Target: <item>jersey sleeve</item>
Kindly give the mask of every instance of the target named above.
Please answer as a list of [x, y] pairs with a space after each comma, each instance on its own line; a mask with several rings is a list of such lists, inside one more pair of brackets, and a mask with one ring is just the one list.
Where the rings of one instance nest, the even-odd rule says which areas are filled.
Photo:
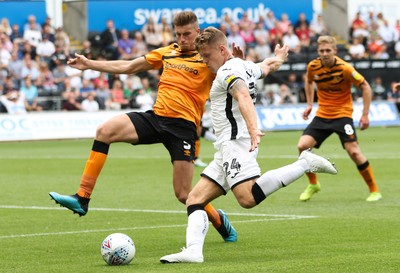
[[357, 71], [356, 71], [354, 67], [349, 64], [346, 64], [344, 71], [345, 75], [346, 78], [350, 81], [356, 86], [358, 87], [359, 86], [364, 82], [365, 78]]
[[218, 78], [220, 79], [221, 83], [225, 90], [229, 90], [234, 83], [239, 79], [246, 81], [246, 78], [250, 75], [256, 79], [260, 79], [262, 76], [262, 70], [260, 66], [252, 62], [247, 61], [244, 66], [240, 65], [236, 65], [228, 67], [223, 68], [222, 70], [218, 72], [220, 75]]
[[254, 73], [254, 77], [257, 79], [261, 79], [263, 75], [263, 72], [260, 66], [257, 64], [249, 61], [248, 64], [250, 68], [251, 66], [251, 69]]
[[145, 55], [146, 61], [150, 64], [156, 69], [159, 69], [163, 67], [163, 63], [162, 59], [165, 49], [163, 48], [159, 48], [152, 51]]
[[307, 72], [306, 70], [307, 81], [308, 83], [312, 83], [314, 80], [314, 75], [313, 75], [311, 67], [312, 67], [312, 62], [308, 62], [310, 63], [307, 66]]
[[219, 74], [217, 78], [222, 86], [224, 90], [229, 91], [229, 90], [231, 87], [237, 80], [242, 79], [242, 77], [239, 72], [233, 69], [229, 68], [230, 69], [226, 68], [218, 72], [218, 74]]

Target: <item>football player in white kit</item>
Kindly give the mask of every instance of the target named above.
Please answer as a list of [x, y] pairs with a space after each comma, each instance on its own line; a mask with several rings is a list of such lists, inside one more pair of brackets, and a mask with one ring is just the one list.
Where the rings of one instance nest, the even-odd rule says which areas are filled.
[[277, 190], [290, 184], [307, 172], [316, 172], [336, 174], [337, 172], [334, 166], [327, 160], [306, 150], [301, 153], [297, 161], [289, 165], [262, 174], [256, 159], [261, 138], [264, 134], [258, 129], [256, 113], [254, 104], [256, 93], [256, 80], [265, 77], [270, 73], [276, 71], [287, 58], [288, 54], [288, 47], [277, 45], [275, 49], [275, 57], [268, 58], [258, 64], [233, 57], [224, 34], [214, 27], [207, 27], [196, 39], [196, 47], [210, 71], [217, 73], [212, 85], [210, 95], [212, 121], [217, 139], [214, 144], [217, 151], [214, 155], [214, 159], [204, 170], [199, 181], [191, 191], [186, 203], [188, 215], [188, 226], [186, 232], [186, 246], [181, 252], [165, 256], [159, 260], [163, 263], [178, 263], [182, 262], [195, 263], [204, 262], [203, 249], [204, 241], [208, 228], [207, 214], [204, 210], [204, 205], [231, 190], [241, 206], [245, 208], [251, 208], [261, 203], [264, 199]]

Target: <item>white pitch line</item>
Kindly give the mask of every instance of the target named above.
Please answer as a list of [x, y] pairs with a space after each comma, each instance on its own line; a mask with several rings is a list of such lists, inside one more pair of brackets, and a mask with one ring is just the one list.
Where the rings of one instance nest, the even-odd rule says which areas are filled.
[[[114, 232], [118, 231], [139, 230], [154, 229], [165, 228], [169, 228], [186, 227], [186, 224], [182, 224], [178, 225], [171, 225], [149, 226], [140, 227], [118, 228], [105, 229], [87, 230], [83, 230], [63, 232], [36, 233], [26, 234], [20, 234], [6, 235], [0, 236], [0, 239], [22, 238], [29, 237], [49, 236], [68, 235], [83, 234], [87, 233], [104, 232]], [[254, 217], [270, 217], [272, 218], [242, 220], [234, 221], [230, 221], [233, 223], [247, 223], [254, 222], [277, 221], [295, 220], [316, 218], [319, 216], [292, 215], [282, 214], [267, 214], [245, 213], [229, 213], [229, 215], [241, 216]], [[91, 208], [91, 210], [98, 211], [105, 211], [128, 212], [151, 213], [160, 213], [179, 214], [183, 214], [187, 211], [165, 210], [150, 210], [128, 209], [99, 208]], [[20, 209], [43, 210], [65, 210], [65, 208], [59, 207], [51, 207], [29, 206], [10, 206], [2, 205], [0, 209]]]
[[154, 226], [137, 227], [123, 228], [102, 229], [92, 230], [81, 230], [77, 231], [61, 232], [38, 233], [26, 234], [20, 234], [10, 235], [0, 236], [0, 239], [14, 238], [27, 237], [49, 236], [56, 235], [70, 235], [87, 233], [106, 232], [124, 231], [133, 230], [142, 230], [151, 229], [166, 228], [170, 228], [183, 227], [187, 225], [185, 224], [181, 224], [183, 225], [176, 225]]
[[[87, 230], [83, 230], [64, 232], [58, 232], [40, 233], [24, 234], [20, 234], [6, 235], [0, 236], [0, 239], [23, 238], [30, 237], [49, 236], [68, 235], [83, 234], [88, 233], [111, 232], [122, 231], [137, 230], [158, 229], [165, 228], [169, 228], [186, 227], [186, 224], [181, 224], [177, 225], [171, 225], [149, 226], [140, 227], [118, 228], [105, 229]], [[263, 219], [251, 220], [247, 220], [231, 221], [231, 223], [246, 223], [257, 222], [278, 221], [295, 220], [304, 219], [317, 218], [317, 216], [308, 216], [304, 217], [300, 216], [292, 216], [294, 217], [273, 218]]]
[[[133, 209], [111, 208], [90, 208], [90, 211], [100, 211], [123, 212], [127, 212], [150, 213], [174, 214], [186, 214], [188, 211], [180, 210], [160, 210], [138, 209]], [[241, 213], [229, 212], [229, 215], [241, 216], [258, 217], [279, 217], [290, 218], [294, 217], [311, 218], [318, 217], [316, 216], [297, 215], [281, 214], [274, 214], [252, 213]], [[42, 210], [67, 210], [63, 207], [54, 207], [32, 206], [24, 206], [4, 205], [0, 205], [0, 209], [19, 209]]]
[[[0, 159], [29, 159], [33, 160], [48, 159], [55, 159], [59, 160], [68, 159], [87, 159], [86, 155], [79, 156], [75, 155], [64, 155], [60, 156], [56, 155], [33, 155], [29, 156], [25, 155], [0, 155]], [[121, 159], [169, 159], [168, 155], [142, 155], [138, 154], [128, 155], [123, 155], [119, 154], [110, 156], [110, 158]], [[371, 159], [400, 159], [399, 154], [395, 153], [367, 153], [367, 157]], [[264, 155], [259, 153], [258, 156], [259, 159], [272, 159], [276, 158], [285, 159], [297, 159], [298, 156], [296, 154], [284, 155]], [[349, 158], [347, 154], [334, 154], [336, 153], [328, 154], [325, 153], [321, 155], [327, 157], [331, 159], [347, 159]]]

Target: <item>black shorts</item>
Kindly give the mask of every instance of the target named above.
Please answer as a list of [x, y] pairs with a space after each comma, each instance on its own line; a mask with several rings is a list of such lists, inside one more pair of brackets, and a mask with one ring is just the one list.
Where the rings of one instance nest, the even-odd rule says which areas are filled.
[[344, 147], [344, 143], [349, 142], [357, 141], [356, 131], [354, 126], [353, 119], [347, 117], [334, 119], [327, 119], [318, 117], [314, 117], [312, 121], [303, 132], [303, 135], [307, 135], [311, 136], [315, 139], [317, 143], [314, 147], [319, 148], [324, 141], [333, 133], [336, 133], [339, 137], [343, 147]]
[[126, 113], [131, 120], [136, 129], [139, 138], [138, 143], [132, 145], [162, 143], [170, 153], [171, 161], [180, 160], [190, 161], [194, 160], [196, 132], [196, 127], [194, 123], [180, 118], [172, 118], [157, 116], [152, 110], [145, 112], [134, 112]]

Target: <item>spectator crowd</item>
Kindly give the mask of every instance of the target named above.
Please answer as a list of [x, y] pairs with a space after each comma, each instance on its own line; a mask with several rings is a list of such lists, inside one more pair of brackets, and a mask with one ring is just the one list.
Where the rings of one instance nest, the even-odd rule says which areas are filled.
[[[154, 49], [174, 42], [175, 38], [171, 24], [164, 17], [157, 23], [151, 17], [140, 30], [117, 29], [111, 19], [106, 22], [104, 32], [91, 32], [78, 50], [70, 45], [70, 38], [63, 28], [53, 29], [50, 17], [41, 23], [37, 22], [34, 15], [30, 15], [22, 28], [17, 24], [10, 24], [9, 18], [2, 18], [0, 24], [0, 112], [17, 113], [48, 110], [81, 111], [115, 110], [136, 108], [145, 111], [152, 108], [157, 95], [157, 85], [161, 71], [152, 71], [131, 75], [113, 75], [90, 70], [81, 71], [67, 66], [67, 60], [76, 52], [82, 54], [91, 59], [128, 60], [141, 56]], [[304, 13], [299, 14], [298, 18], [292, 19], [285, 13], [276, 18], [273, 11], [270, 10], [255, 23], [245, 11], [238, 22], [234, 22], [228, 14], [224, 15], [218, 27], [227, 35], [229, 44], [235, 43], [243, 49], [248, 60], [258, 62], [271, 55], [276, 44], [287, 44], [290, 49], [289, 61], [308, 61], [316, 57], [316, 41], [320, 35], [330, 34], [322, 15], [316, 15], [310, 22]], [[349, 29], [350, 41], [338, 47], [338, 56], [347, 60], [400, 58], [400, 19], [392, 26], [382, 13], [375, 14], [372, 10], [366, 21], [357, 13]], [[261, 84], [257, 103], [267, 105], [293, 104], [305, 101], [304, 88], [304, 75], [289, 73], [287, 78], [275, 85]], [[400, 102], [400, 95], [390, 87], [384, 84], [381, 77], [369, 79], [374, 92], [374, 99]], [[360, 100], [357, 90], [354, 90], [354, 100]]]

